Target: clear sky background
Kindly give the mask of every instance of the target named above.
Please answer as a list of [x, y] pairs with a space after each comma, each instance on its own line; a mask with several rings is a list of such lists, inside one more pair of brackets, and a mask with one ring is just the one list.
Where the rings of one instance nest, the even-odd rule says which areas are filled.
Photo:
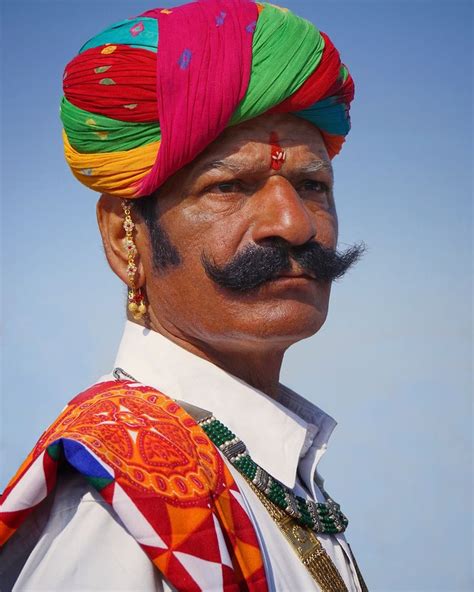
[[[321, 467], [328, 489], [350, 517], [348, 535], [371, 591], [458, 592], [472, 590], [472, 320], [471, 311], [472, 213], [472, 3], [459, 1], [355, 1], [287, 0], [286, 5], [330, 35], [356, 81], [356, 98], [351, 111], [353, 127], [342, 153], [334, 160], [341, 246], [363, 240], [369, 248], [362, 262], [334, 287], [329, 319], [318, 335], [293, 347], [285, 359], [282, 379], [335, 417], [339, 423]], [[107, 267], [95, 223], [95, 195], [74, 180], [63, 159], [59, 110], [63, 68], [85, 41], [108, 25], [156, 6], [151, 0], [39, 0], [32, 2], [2, 0], [2, 185], [3, 260], [2, 479], [3, 487], [42, 432], [69, 399], [111, 369], [124, 318], [124, 288]]]

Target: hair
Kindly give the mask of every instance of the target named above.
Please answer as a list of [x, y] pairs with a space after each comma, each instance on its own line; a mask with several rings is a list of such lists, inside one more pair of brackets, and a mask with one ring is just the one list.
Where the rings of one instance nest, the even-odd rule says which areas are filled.
[[242, 293], [251, 291], [259, 287], [269, 280], [276, 279], [280, 273], [290, 269], [292, 260], [296, 261], [301, 269], [308, 275], [318, 281], [331, 282], [343, 276], [351, 266], [359, 260], [363, 253], [365, 248], [363, 244], [355, 245], [342, 252], [324, 246], [315, 240], [309, 241], [301, 245], [292, 245], [281, 238], [275, 238], [262, 244], [251, 243], [245, 248], [239, 252], [225, 265], [219, 266], [203, 253], [202, 262], [207, 275], [219, 286], [233, 291]]
[[145, 224], [147, 229], [152, 250], [153, 260], [153, 264], [156, 271], [161, 271], [171, 267], [178, 266], [181, 262], [181, 258], [178, 250], [173, 244], [168, 234], [159, 221], [159, 215], [158, 198], [157, 191], [153, 194], [133, 200], [133, 208], [138, 214]]

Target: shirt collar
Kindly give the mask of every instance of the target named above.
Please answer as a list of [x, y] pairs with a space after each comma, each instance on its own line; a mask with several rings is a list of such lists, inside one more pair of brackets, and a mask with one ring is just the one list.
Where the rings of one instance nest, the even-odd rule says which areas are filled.
[[314, 405], [283, 385], [277, 401], [210, 362], [188, 351], [156, 332], [146, 329], [135, 323], [127, 321], [115, 364], [140, 382], [156, 388], [169, 397], [212, 411], [216, 418], [226, 425], [245, 443], [252, 458], [269, 473], [290, 488], [294, 488], [298, 467], [303, 480], [312, 490], [312, 482], [317, 463], [324, 452], [328, 438], [336, 424], [334, 420]]

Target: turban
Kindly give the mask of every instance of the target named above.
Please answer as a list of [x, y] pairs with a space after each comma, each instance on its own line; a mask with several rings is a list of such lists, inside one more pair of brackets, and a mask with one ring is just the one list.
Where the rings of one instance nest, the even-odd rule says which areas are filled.
[[195, 158], [228, 127], [267, 113], [291, 113], [312, 122], [320, 131], [331, 159], [339, 152], [350, 128], [349, 107], [354, 95], [354, 83], [329, 37], [287, 9], [248, 0], [201, 0], [177, 7], [150, 10], [138, 17], [119, 22], [88, 41], [65, 69], [61, 115], [66, 159], [75, 177], [91, 189], [130, 199], [152, 194], [172, 175]]

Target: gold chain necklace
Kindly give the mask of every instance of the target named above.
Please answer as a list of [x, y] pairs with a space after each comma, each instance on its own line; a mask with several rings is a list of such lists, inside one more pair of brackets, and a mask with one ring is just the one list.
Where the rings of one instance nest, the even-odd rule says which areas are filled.
[[299, 524], [290, 516], [270, 501], [251, 481], [247, 480], [252, 489], [299, 557], [301, 561], [320, 588], [322, 592], [348, 592], [345, 583], [330, 558], [313, 531]]

